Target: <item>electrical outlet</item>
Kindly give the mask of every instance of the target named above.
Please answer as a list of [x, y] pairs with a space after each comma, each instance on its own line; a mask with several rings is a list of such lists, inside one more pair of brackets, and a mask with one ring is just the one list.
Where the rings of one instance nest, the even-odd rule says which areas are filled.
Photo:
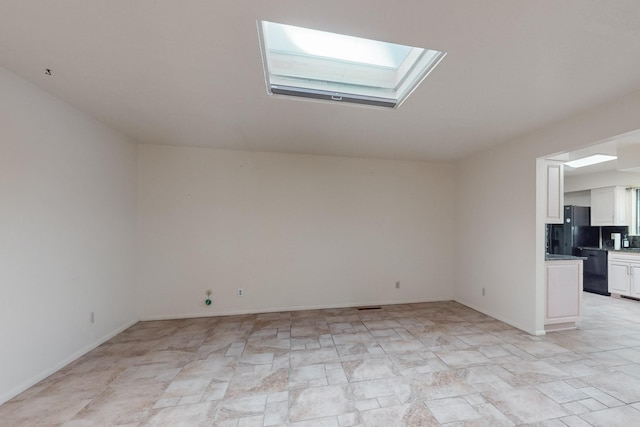
[[482, 296], [485, 296], [485, 292], [486, 294], [485, 289], [483, 286], [482, 291]]
[[244, 290], [242, 288], [238, 288], [237, 291], [237, 296], [242, 297], [240, 296], [244, 296]]
[[90, 320], [89, 318], [91, 324], [95, 323], [95, 314], [92, 310], [92, 312], [90, 312]]
[[395, 286], [396, 289], [399, 289], [400, 287], [400, 281], [396, 281]]

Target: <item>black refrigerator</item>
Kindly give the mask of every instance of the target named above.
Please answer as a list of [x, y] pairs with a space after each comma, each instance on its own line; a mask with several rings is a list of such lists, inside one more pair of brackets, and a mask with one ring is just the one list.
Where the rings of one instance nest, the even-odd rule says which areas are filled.
[[608, 288], [607, 253], [606, 249], [600, 249], [600, 227], [590, 227], [590, 207], [564, 206], [564, 224], [547, 225], [547, 249], [548, 253], [580, 256], [585, 258], [583, 265], [583, 287], [584, 291], [610, 296]]
[[577, 257], [580, 253], [579, 248], [599, 248], [600, 244], [600, 228], [590, 226], [590, 208], [578, 206], [569, 205], [564, 207], [564, 224], [547, 224], [547, 252], [553, 254], [576, 255]]

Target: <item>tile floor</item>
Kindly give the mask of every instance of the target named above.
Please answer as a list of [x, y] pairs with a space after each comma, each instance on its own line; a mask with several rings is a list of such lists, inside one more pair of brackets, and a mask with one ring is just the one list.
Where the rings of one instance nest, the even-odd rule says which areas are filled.
[[585, 294], [585, 316], [578, 330], [551, 333], [545, 337], [534, 337], [454, 302], [447, 302], [386, 306], [379, 310], [334, 309], [139, 323], [0, 407], [0, 426], [60, 425], [65, 426], [250, 426], [477, 426], [640, 426], [640, 303]]

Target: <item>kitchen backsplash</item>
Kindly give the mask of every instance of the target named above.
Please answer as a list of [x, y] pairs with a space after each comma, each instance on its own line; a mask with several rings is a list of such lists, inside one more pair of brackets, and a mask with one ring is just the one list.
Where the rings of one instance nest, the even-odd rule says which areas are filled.
[[636, 235], [632, 236], [628, 236], [628, 238], [630, 242], [630, 247], [632, 247], [636, 248], [640, 247], [640, 236]]
[[[613, 249], [614, 245], [613, 239], [611, 239], [611, 233], [620, 233], [623, 238], [628, 234], [628, 226], [602, 226], [601, 229], [602, 247], [608, 249]], [[630, 247], [640, 247], [640, 236], [628, 236], [630, 243]]]

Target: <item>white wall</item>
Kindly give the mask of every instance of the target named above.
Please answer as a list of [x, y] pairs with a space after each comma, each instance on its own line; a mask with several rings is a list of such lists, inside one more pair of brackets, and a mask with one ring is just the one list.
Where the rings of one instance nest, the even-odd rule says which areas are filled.
[[[591, 194], [589, 190], [585, 191], [580, 191], [564, 192], [564, 204], [567, 205], [581, 206], [590, 207], [591, 205]], [[567, 180], [565, 176], [565, 184]]]
[[[451, 165], [302, 155], [257, 153], [150, 145], [139, 145], [139, 306], [141, 319], [152, 319], [306, 308], [398, 303], [416, 301], [447, 300], [453, 298], [453, 241], [455, 234], [453, 169]], [[212, 289], [214, 304], [209, 308], [203, 304], [206, 289]], [[245, 296], [237, 297], [236, 288], [244, 288]], [[395, 289], [395, 281], [401, 281], [401, 289]]]
[[620, 185], [625, 186], [631, 186], [635, 187], [640, 185], [640, 174], [635, 172], [612, 171], [586, 174], [565, 177], [565, 192], [576, 192], [584, 190], [588, 190], [595, 188]]
[[[0, 67], [0, 367], [0, 403], [42, 379], [136, 320], [135, 303], [136, 152], [135, 145], [120, 135], [49, 95]], [[89, 320], [90, 311], [95, 311], [96, 321], [92, 325]]]
[[[640, 128], [640, 91], [610, 104], [601, 106], [510, 142], [468, 157], [457, 164], [457, 219], [458, 229], [456, 251], [456, 276], [455, 297], [457, 301], [532, 333], [543, 333], [544, 294], [544, 207], [542, 203], [544, 187], [540, 179], [542, 170], [536, 158], [577, 148]], [[486, 288], [486, 297], [481, 296], [482, 286]]]
[[[535, 157], [530, 158], [528, 153], [513, 146], [507, 146], [479, 154], [459, 163], [457, 177], [457, 200], [458, 206], [456, 222], [458, 226], [455, 300], [527, 331], [531, 331], [535, 312], [535, 288], [534, 284], [535, 272], [535, 246], [536, 180]], [[481, 295], [485, 287], [485, 296]]]

